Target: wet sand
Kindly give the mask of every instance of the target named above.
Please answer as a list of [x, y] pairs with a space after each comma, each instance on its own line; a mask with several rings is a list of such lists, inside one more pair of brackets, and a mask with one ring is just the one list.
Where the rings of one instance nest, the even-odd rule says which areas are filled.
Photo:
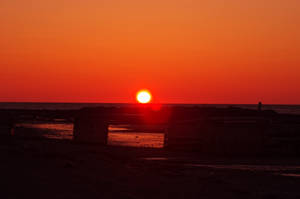
[[[300, 178], [294, 175], [287, 174], [300, 174], [300, 160], [293, 158], [277, 159], [258, 157], [241, 159], [233, 158], [204, 157], [200, 154], [167, 151], [163, 149], [154, 149], [119, 147], [81, 144], [66, 140], [32, 139], [17, 139], [5, 140], [1, 139], [0, 148], [1, 162], [0, 166], [1, 176], [1, 198], [82, 198], [225, 198], [300, 198]], [[278, 170], [268, 169], [265, 165]], [[246, 169], [240, 165], [248, 165]], [[255, 169], [257, 167], [266, 169]]]

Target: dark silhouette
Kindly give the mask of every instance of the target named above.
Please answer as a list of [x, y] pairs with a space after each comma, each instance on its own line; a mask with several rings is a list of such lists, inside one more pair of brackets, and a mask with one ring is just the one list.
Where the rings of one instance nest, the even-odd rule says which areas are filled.
[[260, 101], [258, 104], [258, 111], [262, 111], [262, 103]]
[[[148, 106], [139, 106], [123, 108], [112, 107], [86, 108], [74, 111], [26, 110], [6, 110], [0, 111], [0, 150], [1, 162], [0, 166], [1, 176], [0, 184], [2, 188], [1, 193], [1, 198], [21, 198], [25, 196], [32, 198], [146, 198], [247, 198], [299, 198], [299, 181], [295, 178], [283, 175], [297, 176], [299, 172], [300, 136], [300, 115], [279, 114], [269, 110], [251, 110], [232, 107], [228, 108], [170, 107], [164, 107], [158, 110]], [[159, 132], [165, 132], [165, 149], [136, 148], [113, 146], [106, 146], [108, 129], [111, 124], [129, 125], [135, 130], [150, 131], [159, 127]], [[58, 123], [74, 123], [74, 140], [52, 140], [35, 136], [44, 133], [36, 129], [26, 128], [17, 125], [23, 123]], [[15, 136], [11, 134], [11, 129], [15, 129]]]

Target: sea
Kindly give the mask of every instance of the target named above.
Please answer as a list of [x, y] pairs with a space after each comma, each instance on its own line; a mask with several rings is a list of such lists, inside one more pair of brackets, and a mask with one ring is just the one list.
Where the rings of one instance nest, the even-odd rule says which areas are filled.
[[[115, 125], [109, 125], [108, 141], [108, 145], [117, 146], [135, 147], [152, 148], [163, 148], [164, 144], [164, 134], [156, 132], [138, 132], [130, 131], [127, 127]], [[0, 104], [0, 109], [15, 109], [38, 110], [78, 110], [85, 107], [129, 107], [134, 106], [137, 104], [115, 103], [18, 103], [4, 102]], [[29, 128], [40, 130], [41, 136], [48, 139], [69, 140], [73, 139], [73, 123], [63, 123], [61, 122], [53, 123], [48, 122], [42, 123], [26, 122], [28, 123], [22, 123], [16, 124], [16, 127]], [[196, 107], [216, 107], [218, 108], [235, 107], [250, 109], [257, 109], [257, 104], [163, 104], [162, 106], [172, 107], [173, 106]], [[279, 113], [286, 114], [300, 114], [300, 105], [273, 105], [267, 104], [262, 106], [262, 110], [273, 110]]]
[[[86, 107], [123, 107], [132, 107], [136, 105], [131, 103], [31, 103], [9, 102], [0, 102], [0, 109], [15, 109], [38, 110], [77, 110]], [[164, 104], [161, 106], [171, 107], [175, 106], [194, 107], [215, 107], [220, 108], [233, 107], [237, 107], [249, 109], [257, 109], [258, 104]], [[269, 104], [262, 105], [262, 110], [273, 110], [279, 113], [288, 114], [300, 114], [300, 105]]]

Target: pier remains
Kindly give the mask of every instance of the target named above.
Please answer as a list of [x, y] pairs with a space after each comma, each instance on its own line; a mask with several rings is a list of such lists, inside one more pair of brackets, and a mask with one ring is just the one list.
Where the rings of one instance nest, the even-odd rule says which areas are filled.
[[165, 138], [164, 143], [164, 147], [171, 150], [182, 150], [197, 151], [209, 154], [232, 155], [254, 155], [266, 152], [265, 146], [269, 146], [272, 141], [270, 134], [276, 134], [278, 127], [274, 128], [274, 124], [278, 125], [278, 120], [285, 124], [288, 122], [293, 130], [291, 131], [299, 131], [299, 117], [288, 116], [279, 114], [273, 111], [253, 110], [244, 109], [231, 107], [227, 108], [220, 108], [180, 107], [164, 107], [158, 110], [154, 109], [150, 106], [138, 106], [130, 108], [86, 108], [81, 110], [75, 120], [74, 131], [74, 138], [76, 141], [91, 142], [96, 142], [106, 144], [108, 132], [108, 126], [112, 124], [141, 125], [149, 127], [152, 125], [159, 125], [164, 127]]
[[11, 137], [12, 133], [13, 135], [14, 125], [14, 120], [13, 118], [9, 113], [5, 112], [0, 112], [0, 137], [2, 138], [6, 138]]

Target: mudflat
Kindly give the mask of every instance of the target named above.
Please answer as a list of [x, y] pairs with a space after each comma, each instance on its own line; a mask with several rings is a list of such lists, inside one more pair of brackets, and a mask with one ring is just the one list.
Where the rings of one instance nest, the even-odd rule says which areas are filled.
[[1, 198], [83, 198], [286, 198], [300, 198], [300, 177], [300, 160], [296, 158], [276, 158], [252, 157], [244, 158], [206, 157], [196, 153], [188, 153], [176, 151], [169, 151], [162, 149], [153, 149], [103, 146], [88, 144], [80, 144], [65, 140], [33, 139], [13, 139], [1, 140], [0, 147], [1, 162], [0, 166], [1, 176], [0, 180], [1, 192]]

